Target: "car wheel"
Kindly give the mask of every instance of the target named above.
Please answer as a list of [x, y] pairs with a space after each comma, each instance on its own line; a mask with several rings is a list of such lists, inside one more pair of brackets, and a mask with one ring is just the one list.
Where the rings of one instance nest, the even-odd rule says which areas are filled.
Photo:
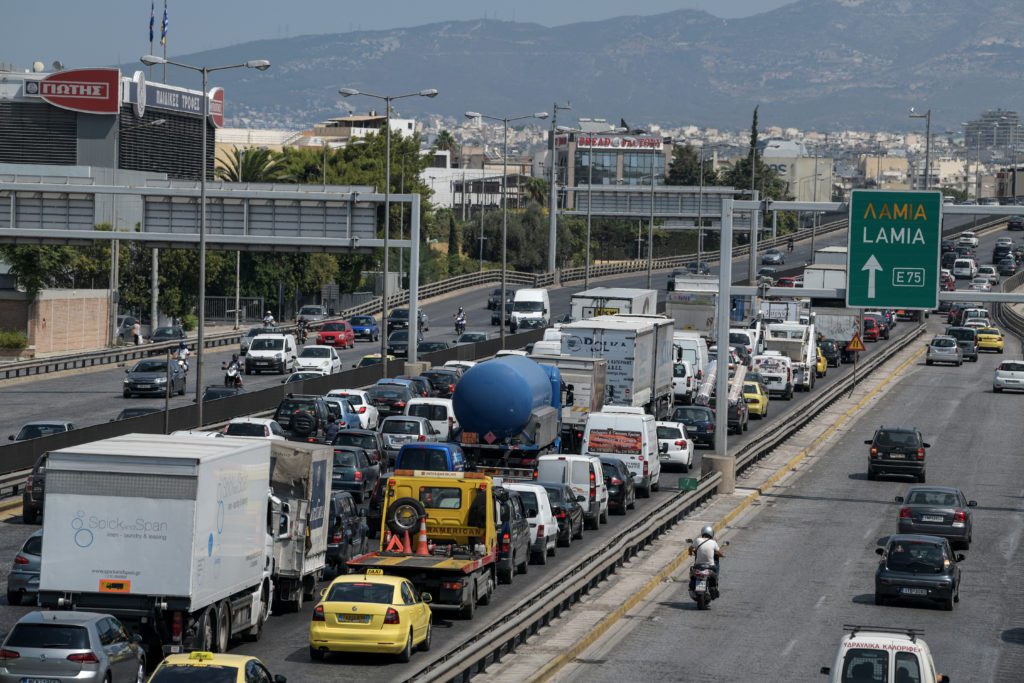
[[547, 558], [547, 552], [546, 548], [537, 552], [531, 553], [530, 563], [540, 565], [545, 565]]
[[933, 365], [933, 361], [929, 359], [926, 359], [926, 364], [927, 366], [931, 366]]
[[952, 611], [954, 606], [954, 597], [952, 591], [949, 597], [943, 600], [942, 605], [942, 609], [945, 611]]
[[398, 661], [402, 663], [407, 663], [411, 660], [413, 636], [411, 628], [407, 637], [405, 648], [401, 651], [397, 657]]
[[431, 649], [432, 633], [432, 624], [428, 621], [426, 632], [424, 639], [419, 646], [420, 651], [427, 652]]
[[131, 395], [129, 392], [123, 392], [123, 398], [128, 399], [132, 397], [132, 393]]
[[[514, 564], [510, 563], [506, 566], [500, 566], [498, 569], [498, 582], [504, 584], [511, 584], [514, 576], [515, 570]], [[464, 607], [463, 610], [463, 618], [472, 618], [472, 608]], [[469, 616], [464, 616], [468, 608]], [[514, 557], [512, 561], [514, 563]]]
[[599, 514], [599, 519], [598, 517], [599, 524], [608, 524], [608, 511], [606, 510]]
[[1002, 391], [1002, 389], [998, 387], [993, 386], [993, 393], [1001, 393]]
[[867, 471], [867, 478], [869, 481], [873, 481], [877, 480], [878, 476], [877, 473], [873, 470], [869, 468]]
[[584, 531], [584, 520], [581, 519], [578, 529], [579, 530], [572, 535], [573, 539], [579, 540], [583, 539]]
[[749, 422], [744, 422], [742, 425], [742, 430], [743, 432], [748, 431], [749, 426]]
[[926, 483], [926, 473], [923, 471], [917, 475], [917, 479], [918, 483]]
[[39, 512], [37, 509], [23, 503], [23, 512], [22, 516], [24, 524], [34, 524], [38, 521]]
[[877, 606], [882, 606], [886, 604], [886, 598], [878, 593], [875, 593], [874, 598], [874, 604]]
[[325, 657], [325, 652], [310, 646], [309, 649], [309, 655], [311, 660], [316, 661], [323, 661]]
[[9, 605], [16, 606], [20, 605], [22, 601], [23, 593], [16, 591], [7, 591], [7, 598]]

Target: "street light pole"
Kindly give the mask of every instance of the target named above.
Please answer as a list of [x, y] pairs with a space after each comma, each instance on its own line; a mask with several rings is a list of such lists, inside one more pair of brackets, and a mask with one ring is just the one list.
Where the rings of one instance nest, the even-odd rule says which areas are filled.
[[916, 114], [915, 109], [911, 106], [909, 118], [921, 119], [922, 118], [926, 120], [926, 143], [925, 174], [924, 189], [927, 190], [930, 184], [930, 126], [931, 110], [929, 109], [923, 114]]
[[654, 168], [655, 166], [655, 154], [658, 152], [652, 152], [651, 185], [651, 203], [648, 230], [647, 280], [647, 288], [651, 290], [652, 286], [653, 252], [653, 237], [655, 209], [655, 196], [656, 176]]
[[205, 344], [205, 324], [206, 204], [207, 146], [207, 130], [209, 115], [208, 77], [211, 72], [240, 68], [254, 68], [260, 71], [266, 71], [270, 66], [269, 60], [250, 60], [243, 63], [216, 67], [198, 67], [177, 62], [153, 55], [144, 55], [140, 61], [144, 64], [151, 66], [157, 64], [172, 65], [202, 73], [202, 112], [200, 196], [199, 256], [198, 307], [198, 323], [195, 365], [196, 369], [196, 382], [197, 427], [203, 427], [203, 367]]
[[704, 144], [700, 145], [700, 173], [699, 184], [698, 207], [698, 229], [697, 252], [697, 273], [701, 275], [702, 269], [701, 265], [702, 253], [703, 229], [703, 202], [704, 180]]
[[[464, 115], [470, 119], [486, 119], [503, 123], [503, 156], [501, 192], [502, 198], [502, 252], [501, 297], [498, 305], [501, 347], [502, 349], [506, 348], [506, 333], [505, 312], [507, 293], [507, 167], [508, 145], [508, 122], [533, 118], [544, 119], [548, 117], [548, 112], [540, 112], [514, 117], [497, 117], [485, 115], [478, 112], [467, 111]], [[481, 235], [481, 249], [483, 239]]]
[[[348, 88], [341, 88], [338, 93], [344, 97], [361, 95], [386, 101], [386, 117], [385, 126], [386, 148], [385, 173], [385, 210], [383, 248], [382, 306], [381, 323], [384, 332], [380, 336], [380, 353], [383, 378], [388, 376], [387, 343], [387, 325], [389, 289], [388, 284], [390, 216], [390, 178], [391, 156], [391, 130], [390, 126], [391, 104], [393, 100], [417, 96], [433, 98], [439, 93], [436, 89], [427, 89], [396, 96], [375, 94]], [[419, 326], [417, 302], [411, 302], [410, 309], [408, 359], [413, 362], [416, 360], [416, 349], [418, 342]], [[415, 321], [412, 312], [416, 312]]]
[[551, 136], [551, 172], [549, 194], [549, 229], [548, 272], [554, 272], [556, 268], [557, 217], [557, 152], [555, 142], [557, 130], [557, 114], [559, 110], [571, 110], [571, 104], [559, 105], [556, 101], [553, 105]]

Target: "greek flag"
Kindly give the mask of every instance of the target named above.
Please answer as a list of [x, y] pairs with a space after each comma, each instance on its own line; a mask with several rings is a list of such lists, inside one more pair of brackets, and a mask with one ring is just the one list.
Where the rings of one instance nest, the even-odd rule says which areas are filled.
[[168, 27], [168, 19], [167, 4], [166, 0], [165, 0], [164, 5], [164, 9], [162, 22], [161, 45], [166, 47], [166, 42]]
[[155, 12], [155, 2], [151, 2], [151, 14], [149, 24], [149, 40], [151, 47], [154, 40]]

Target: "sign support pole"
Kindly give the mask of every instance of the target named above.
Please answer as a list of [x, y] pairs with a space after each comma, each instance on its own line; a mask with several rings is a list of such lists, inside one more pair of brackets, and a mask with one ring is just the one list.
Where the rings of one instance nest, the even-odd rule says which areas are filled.
[[717, 455], [727, 456], [728, 410], [728, 375], [730, 310], [731, 300], [730, 292], [732, 261], [733, 198], [723, 198], [721, 207], [722, 213], [721, 226], [719, 287], [716, 316], [717, 365], [718, 369], [716, 379], [716, 404], [715, 451]]

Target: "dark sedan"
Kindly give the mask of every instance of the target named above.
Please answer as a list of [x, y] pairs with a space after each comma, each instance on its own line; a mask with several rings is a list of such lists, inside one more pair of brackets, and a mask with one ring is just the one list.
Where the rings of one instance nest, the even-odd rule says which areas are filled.
[[205, 387], [202, 397], [204, 402], [237, 396], [245, 391], [241, 388], [231, 388], [220, 385], [213, 385]]
[[[404, 329], [398, 329], [391, 333], [387, 339], [387, 353], [396, 357], [407, 357], [409, 344], [409, 331]], [[417, 335], [417, 343], [423, 341], [422, 333]]]
[[338, 432], [333, 442], [334, 445], [358, 448], [365, 450], [374, 462], [379, 463], [385, 459], [385, 446], [382, 435], [375, 430], [353, 429], [343, 429]]
[[450, 398], [454, 391], [459, 379], [459, 375], [457, 371], [444, 368], [433, 368], [423, 372], [423, 376], [429, 380], [438, 397], [446, 398]]
[[170, 392], [184, 395], [186, 386], [186, 376], [177, 363], [161, 359], [141, 360], [133, 367], [126, 371], [126, 376], [123, 382], [123, 398], [129, 398], [135, 395], [164, 396], [168, 391], [168, 382], [170, 386]]
[[417, 344], [417, 354], [421, 355], [446, 350], [450, 348], [449, 344], [447, 342], [434, 340], [436, 341], [422, 341]]
[[842, 348], [838, 342], [834, 340], [825, 339], [820, 341], [818, 345], [829, 367], [839, 367], [842, 361]]
[[633, 478], [624, 462], [616, 457], [600, 457], [605, 482], [608, 492], [609, 509], [619, 514], [624, 515], [627, 509], [633, 509], [635, 505], [636, 493]]
[[[483, 342], [488, 340], [488, 334], [484, 332], [463, 332], [455, 341], [456, 346], [457, 345]], [[492, 319], [496, 320], [496, 315], [492, 315]], [[496, 322], [492, 322], [492, 324], [496, 324]]]
[[973, 530], [973, 515], [970, 509], [977, 506], [977, 501], [967, 499], [959, 488], [936, 487], [912, 487], [905, 496], [896, 496], [895, 501], [901, 505], [898, 522], [899, 532], [909, 534], [926, 534], [946, 538], [954, 548], [967, 550], [972, 542]]
[[715, 443], [715, 413], [711, 408], [704, 406], [681, 406], [674, 410], [671, 421], [685, 423], [687, 433], [695, 443], [708, 445], [714, 449]]
[[399, 375], [394, 378], [397, 379], [403, 379], [411, 381], [415, 386], [420, 397], [431, 397], [436, 396], [431, 382], [427, 377], [419, 375], [414, 376], [410, 375]]
[[403, 414], [407, 403], [413, 397], [410, 388], [395, 384], [375, 385], [367, 391], [370, 401], [378, 410], [381, 417]]
[[774, 266], [777, 265], [783, 265], [785, 262], [785, 257], [781, 251], [774, 249], [770, 249], [763, 254], [761, 262], [764, 265]]
[[1006, 276], [1014, 275], [1017, 271], [1016, 259], [1010, 256], [998, 260], [997, 265], [998, 274]]
[[364, 553], [368, 546], [367, 521], [364, 515], [357, 507], [351, 494], [343, 491], [333, 491], [330, 496], [328, 526], [328, 539], [325, 562], [333, 568], [335, 574], [347, 573], [346, 563], [353, 558]]
[[961, 554], [954, 554], [947, 539], [929, 535], [899, 534], [888, 537], [884, 547], [875, 550], [882, 558], [875, 574], [875, 605], [882, 605], [891, 600], [938, 603], [947, 611], [953, 610], [953, 602], [959, 602], [961, 572], [959, 564], [965, 557]]
[[[409, 309], [393, 309], [389, 315], [386, 322], [387, 333], [390, 334], [393, 330], [406, 329], [410, 328], [410, 313]], [[419, 328], [423, 331], [429, 331], [428, 317], [421, 309], [418, 313], [419, 323]]]
[[186, 334], [182, 327], [178, 326], [166, 326], [164, 327], [159, 327], [151, 334], [150, 341], [154, 343], [163, 343], [182, 340], [186, 339]]
[[332, 480], [331, 489], [350, 492], [357, 503], [361, 503], [373, 489], [380, 474], [380, 467], [378, 463], [372, 461], [368, 453], [362, 448], [335, 445]]
[[[491, 325], [496, 326], [501, 324], [501, 316], [500, 309], [496, 307], [492, 312], [491, 317]], [[509, 323], [513, 305], [511, 301], [505, 303], [504, 309], [505, 313], [505, 324]]]
[[540, 483], [546, 489], [553, 513], [558, 521], [558, 534], [557, 545], [564, 547], [569, 547], [573, 539], [582, 539], [584, 527], [584, 513], [578, 497], [566, 483]]

